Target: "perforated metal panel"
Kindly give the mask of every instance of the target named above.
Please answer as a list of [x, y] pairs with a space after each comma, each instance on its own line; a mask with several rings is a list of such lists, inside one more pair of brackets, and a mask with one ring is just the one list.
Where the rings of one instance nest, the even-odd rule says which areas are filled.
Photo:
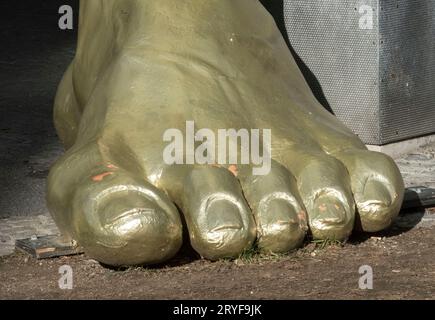
[[289, 40], [297, 60], [317, 98], [358, 135], [365, 143], [379, 145], [435, 132], [435, 0], [284, 0], [284, 18]]

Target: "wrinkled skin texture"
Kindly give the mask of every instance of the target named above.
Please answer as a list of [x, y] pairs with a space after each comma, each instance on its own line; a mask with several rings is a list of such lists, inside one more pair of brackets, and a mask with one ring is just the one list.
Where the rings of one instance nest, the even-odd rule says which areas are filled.
[[[359, 139], [319, 105], [311, 93], [272, 18], [257, 0], [87, 0], [81, 2], [78, 46], [76, 56], [64, 76], [57, 93], [54, 114], [57, 131], [68, 152], [54, 164], [49, 176], [47, 199], [51, 213], [65, 237], [76, 240], [91, 257], [110, 265], [152, 264], [166, 261], [176, 254], [182, 244], [183, 232], [188, 232], [192, 246], [203, 258], [214, 259], [237, 256], [256, 242], [263, 252], [285, 252], [300, 246], [307, 232], [317, 239], [346, 239], [355, 228], [371, 233], [387, 228], [398, 213], [403, 199], [404, 185], [400, 174], [392, 159], [382, 154], [368, 151]], [[162, 155], [166, 144], [161, 137], [168, 128], [176, 128], [184, 132], [187, 120], [195, 121], [197, 128], [224, 129], [267, 128], [272, 130], [272, 169], [268, 175], [254, 177], [249, 165], [227, 167], [214, 165], [165, 165]], [[188, 228], [183, 231], [183, 220]]]

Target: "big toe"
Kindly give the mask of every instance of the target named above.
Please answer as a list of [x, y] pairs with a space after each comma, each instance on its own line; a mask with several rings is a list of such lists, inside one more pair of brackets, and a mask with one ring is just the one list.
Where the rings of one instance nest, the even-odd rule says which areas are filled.
[[177, 209], [161, 192], [150, 185], [133, 183], [125, 178], [120, 184], [115, 177], [111, 182], [105, 182], [106, 186], [91, 184], [78, 190], [73, 203], [74, 222], [75, 237], [88, 255], [101, 262], [110, 265], [134, 265], [153, 264], [166, 261], [177, 253], [181, 245], [182, 239], [182, 228]]

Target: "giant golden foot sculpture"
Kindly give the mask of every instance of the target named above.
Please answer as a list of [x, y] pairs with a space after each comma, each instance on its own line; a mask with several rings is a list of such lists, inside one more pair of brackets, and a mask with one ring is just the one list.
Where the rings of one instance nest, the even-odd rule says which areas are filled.
[[[77, 241], [91, 257], [110, 265], [154, 264], [167, 260], [176, 254], [182, 243], [183, 221], [185, 221], [192, 246], [202, 256], [209, 259], [235, 257], [257, 240], [258, 247], [265, 252], [285, 252], [301, 245], [308, 229], [316, 239], [346, 239], [356, 227], [370, 233], [387, 228], [400, 211], [404, 190], [402, 178], [392, 159], [382, 154], [368, 151], [360, 140], [334, 117], [322, 108], [313, 96], [272, 18], [257, 0], [87, 0], [81, 2], [79, 33], [77, 52], [59, 87], [54, 109], [56, 129], [68, 152], [54, 164], [49, 176], [47, 198], [50, 211], [63, 234]], [[207, 128], [203, 133], [219, 135], [219, 129], [233, 129], [256, 133], [270, 131], [270, 170], [255, 173], [257, 164], [240, 160], [220, 162], [207, 153], [206, 161], [192, 161], [191, 151], [184, 145], [185, 154], [172, 164], [165, 160], [170, 144], [167, 133], [184, 132], [192, 122], [195, 129]], [[259, 150], [267, 150], [267, 135], [259, 139]], [[194, 138], [195, 148], [202, 144], [197, 137], [186, 137], [185, 143]]]

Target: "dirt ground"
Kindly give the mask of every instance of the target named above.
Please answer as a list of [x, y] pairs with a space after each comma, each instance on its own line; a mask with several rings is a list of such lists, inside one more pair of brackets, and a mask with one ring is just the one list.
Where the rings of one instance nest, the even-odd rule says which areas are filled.
[[[0, 258], [0, 299], [188, 299], [389, 299], [435, 299], [435, 226], [421, 228], [412, 228], [408, 230], [395, 227], [383, 233], [369, 236], [354, 236], [345, 244], [308, 242], [303, 249], [281, 256], [266, 257], [251, 253], [247, 253], [235, 261], [210, 262], [199, 259], [186, 248], [168, 264], [150, 268], [110, 269], [83, 255], [72, 256], [38, 261], [22, 253], [18, 253]], [[73, 271], [73, 290], [60, 290], [58, 283], [60, 276], [58, 268], [63, 265], [70, 265]], [[363, 290], [359, 289], [359, 268], [363, 265], [370, 265], [373, 270], [373, 290]]]

